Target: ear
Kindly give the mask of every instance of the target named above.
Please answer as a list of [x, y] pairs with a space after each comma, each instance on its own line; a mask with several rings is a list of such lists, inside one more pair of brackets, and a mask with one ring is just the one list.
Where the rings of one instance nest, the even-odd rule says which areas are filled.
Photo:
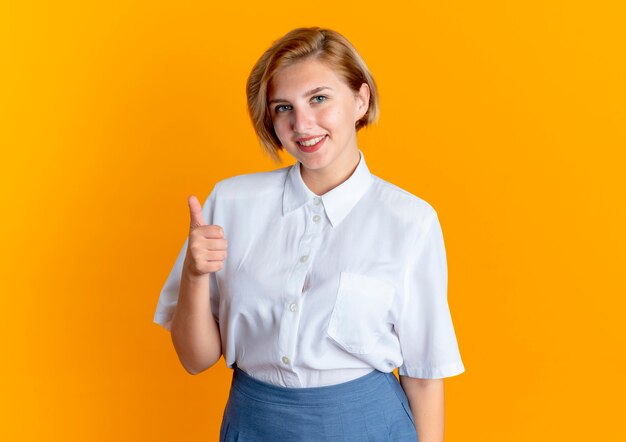
[[356, 116], [355, 123], [361, 119], [367, 112], [369, 107], [370, 95], [370, 89], [367, 83], [362, 83], [359, 91], [355, 94], [356, 102]]

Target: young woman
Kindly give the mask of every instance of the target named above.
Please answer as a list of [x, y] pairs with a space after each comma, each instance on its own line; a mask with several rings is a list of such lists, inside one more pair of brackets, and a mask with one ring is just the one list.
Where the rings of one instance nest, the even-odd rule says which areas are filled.
[[[378, 120], [378, 98], [375, 83], [366, 65], [351, 43], [335, 31], [316, 27], [295, 29], [273, 43], [256, 63], [246, 84], [250, 116], [264, 151], [278, 162], [278, 151], [284, 149], [296, 160], [294, 165], [270, 171], [236, 176], [217, 182], [202, 206], [194, 196], [189, 197], [191, 231], [161, 292], [153, 321], [171, 331], [173, 343], [183, 366], [194, 375], [214, 365], [223, 353], [227, 366], [234, 369], [232, 383], [221, 426], [220, 441], [406, 441], [443, 441], [443, 378], [464, 372], [447, 301], [447, 265], [442, 233], [436, 212], [426, 201], [370, 173], [357, 142], [357, 131]], [[399, 367], [400, 383], [392, 372]]]

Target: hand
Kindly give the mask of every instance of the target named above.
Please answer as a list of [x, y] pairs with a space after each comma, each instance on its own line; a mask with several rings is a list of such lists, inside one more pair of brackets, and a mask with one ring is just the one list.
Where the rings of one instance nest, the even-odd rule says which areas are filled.
[[194, 276], [200, 276], [217, 271], [223, 268], [224, 262], [227, 256], [227, 241], [224, 237], [224, 232], [222, 227], [218, 225], [207, 225], [201, 212], [202, 208], [197, 198], [192, 194], [188, 199], [190, 214], [190, 231], [187, 252], [183, 269]]

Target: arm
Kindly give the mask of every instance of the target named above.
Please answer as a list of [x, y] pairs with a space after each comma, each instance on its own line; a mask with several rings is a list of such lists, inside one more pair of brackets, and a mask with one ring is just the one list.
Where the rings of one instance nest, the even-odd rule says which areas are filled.
[[222, 354], [220, 332], [217, 324], [212, 315], [210, 305], [209, 274], [194, 276], [184, 264], [181, 279], [178, 304], [174, 313], [171, 326], [171, 337], [178, 356], [184, 368], [191, 374], [197, 374], [211, 367], [218, 361]]
[[444, 442], [444, 379], [422, 379], [405, 376], [400, 376], [400, 382], [407, 396], [416, 426], [419, 442]]
[[178, 356], [184, 368], [191, 374], [197, 374], [211, 367], [218, 361], [222, 354], [220, 330], [211, 310], [211, 275], [223, 268], [227, 253], [227, 244], [222, 226], [206, 224], [204, 212], [212, 208], [211, 200], [215, 193], [215, 188], [202, 208], [194, 195], [188, 198], [190, 214], [190, 230], [186, 252], [182, 267], [177, 304], [171, 320], [171, 337]]

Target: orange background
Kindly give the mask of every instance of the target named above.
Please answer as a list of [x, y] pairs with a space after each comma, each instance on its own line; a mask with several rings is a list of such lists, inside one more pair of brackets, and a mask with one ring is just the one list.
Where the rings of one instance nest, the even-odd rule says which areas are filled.
[[626, 369], [624, 317], [625, 186], [623, 182], [626, 114], [625, 13], [622, 1], [476, 1], [355, 3], [345, 7], [336, 1], [251, 3], [247, 8], [240, 3], [127, 1], [55, 2], [3, 1], [0, 7], [0, 119], [2, 219], [3, 340], [1, 434], [10, 441], [216, 440], [231, 377], [223, 362], [196, 377], [185, 373], [166, 331], [151, 322], [158, 296], [188, 230], [187, 196], [193, 192], [202, 202], [216, 181], [233, 175], [274, 169], [275, 165], [263, 156], [245, 110], [245, 80], [255, 61], [272, 42], [294, 27], [320, 25], [338, 30], [354, 43], [372, 70], [381, 94], [381, 123], [358, 134], [371, 172], [429, 201], [440, 215], [448, 252], [450, 306], [466, 373], [446, 380], [446, 441], [612, 441], [622, 438]]

